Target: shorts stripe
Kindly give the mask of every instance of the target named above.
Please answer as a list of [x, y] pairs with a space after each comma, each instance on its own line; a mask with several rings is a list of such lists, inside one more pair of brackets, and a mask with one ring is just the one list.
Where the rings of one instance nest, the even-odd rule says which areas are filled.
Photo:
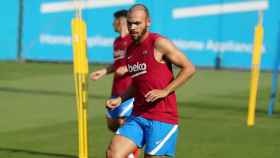
[[162, 147], [166, 142], [172, 135], [173, 134], [175, 133], [178, 127], [178, 125], [174, 125], [174, 126], [164, 138], [163, 141], [150, 152], [148, 153], [151, 155], [155, 155]]
[[119, 116], [121, 117], [125, 116], [126, 113], [133, 108], [133, 100], [120, 114]]

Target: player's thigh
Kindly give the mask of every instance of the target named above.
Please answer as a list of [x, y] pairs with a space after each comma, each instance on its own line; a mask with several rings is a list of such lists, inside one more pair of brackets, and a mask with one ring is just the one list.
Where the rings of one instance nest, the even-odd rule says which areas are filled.
[[108, 157], [113, 156], [126, 157], [128, 154], [133, 152], [136, 147], [142, 147], [143, 145], [143, 131], [141, 127], [133, 118], [128, 118], [124, 125], [119, 128], [116, 132], [116, 134], [113, 138], [111, 143], [108, 148], [107, 153], [110, 156]]
[[107, 154], [112, 155], [117, 155], [121, 157], [126, 157], [128, 154], [133, 152], [136, 147], [136, 144], [135, 146], [134, 142], [127, 138], [123, 136], [119, 135], [115, 135], [113, 138], [111, 143], [108, 148]]
[[142, 148], [144, 144], [144, 133], [142, 128], [138, 121], [132, 116], [133, 117], [129, 117], [125, 122], [124, 125], [119, 128], [116, 132], [117, 135], [120, 135], [127, 138], [133, 142], [138, 148]]

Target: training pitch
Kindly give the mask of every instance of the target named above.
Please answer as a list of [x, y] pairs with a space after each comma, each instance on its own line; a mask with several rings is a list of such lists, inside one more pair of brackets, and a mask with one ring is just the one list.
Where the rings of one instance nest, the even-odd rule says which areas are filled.
[[[247, 112], [250, 78], [250, 72], [226, 70], [217, 71], [209, 69], [198, 69], [194, 77], [181, 88], [176, 91], [180, 114], [180, 127], [176, 158], [274, 158], [280, 156], [280, 101], [278, 96], [275, 111], [272, 117], [267, 117], [267, 109], [271, 85], [271, 72], [261, 72], [256, 114], [256, 125], [252, 128], [246, 127]], [[20, 64], [12, 62], [0, 62], [0, 158], [74, 158], [78, 156], [77, 133], [77, 118], [75, 101], [73, 69], [71, 64], [39, 63], [30, 63]], [[89, 145], [89, 158], [104, 158], [107, 145], [112, 135], [106, 128], [104, 103], [110, 94], [112, 75], [95, 82], [89, 80], [89, 103], [88, 107]], [[90, 71], [97, 69], [105, 65], [91, 65]]]

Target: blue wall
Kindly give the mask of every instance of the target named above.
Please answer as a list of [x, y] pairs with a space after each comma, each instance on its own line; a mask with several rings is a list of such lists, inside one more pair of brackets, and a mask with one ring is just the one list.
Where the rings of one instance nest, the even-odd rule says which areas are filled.
[[1, 25], [0, 34], [0, 60], [4, 59], [7, 60], [14, 60], [16, 59], [17, 45], [17, 41], [18, 21], [18, 15], [19, 11], [18, 4], [18, 0], [8, 0], [10, 1], [5, 1], [5, 5], [2, 6], [0, 12]]
[[[223, 4], [234, 4], [248, 2], [254, 2], [250, 0], [181, 0], [129, 0], [127, 4], [89, 8], [84, 9], [83, 16], [87, 23], [88, 27], [88, 48], [89, 58], [91, 62], [112, 62], [112, 44], [113, 40], [116, 35], [112, 29], [113, 12], [119, 9], [126, 9], [134, 3], [145, 3], [150, 10], [152, 19], [152, 31], [158, 32], [174, 41], [177, 46], [192, 60], [194, 64], [199, 66], [214, 67], [216, 56], [221, 58], [221, 66], [227, 68], [242, 68], [248, 69], [251, 65], [251, 50], [254, 31], [254, 27], [258, 21], [258, 13], [255, 11], [230, 13], [226, 14], [198, 16], [181, 18], [174, 18], [173, 13], [174, 9], [179, 8], [196, 7]], [[61, 0], [25, 0], [24, 26], [23, 31], [23, 48], [22, 55], [24, 59], [50, 61], [72, 61], [71, 34], [71, 19], [74, 15], [74, 11], [70, 10], [55, 12], [50, 12], [51, 10], [43, 10], [43, 7], [55, 2], [57, 7], [64, 2], [72, 2]], [[278, 23], [280, 20], [280, 15], [278, 11], [280, 8], [280, 0], [270, 0], [267, 11], [265, 11], [264, 22], [265, 33], [261, 69], [272, 69], [277, 47], [277, 41]], [[16, 53], [16, 43], [18, 6], [16, 0], [11, 0], [7, 2], [8, 6], [5, 13], [0, 14], [2, 17], [3, 14], [12, 15], [8, 19], [10, 26], [5, 26], [11, 31], [7, 32], [1, 29], [1, 42], [7, 45], [0, 45], [0, 59], [15, 59]]]

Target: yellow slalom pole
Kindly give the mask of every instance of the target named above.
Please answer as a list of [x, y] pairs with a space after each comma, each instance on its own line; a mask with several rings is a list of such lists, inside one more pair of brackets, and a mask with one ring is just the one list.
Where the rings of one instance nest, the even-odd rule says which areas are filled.
[[76, 100], [77, 108], [78, 128], [79, 150], [79, 158], [88, 158], [88, 143], [87, 122], [87, 103], [88, 98], [87, 93], [88, 65], [86, 39], [87, 39], [86, 34], [87, 29], [86, 27], [86, 23], [82, 20], [81, 13], [81, 9], [76, 10], [76, 17], [72, 19], [72, 33], [73, 55], [73, 64], [75, 84]]
[[263, 28], [262, 24], [263, 18], [263, 14], [260, 10], [259, 15], [259, 17], [257, 26], [255, 28], [254, 40], [253, 51], [252, 63], [251, 78], [250, 93], [249, 100], [248, 111], [247, 126], [251, 127], [254, 126], [255, 122], [255, 118], [256, 102], [258, 86], [258, 84], [260, 69], [261, 53], [263, 41]]

